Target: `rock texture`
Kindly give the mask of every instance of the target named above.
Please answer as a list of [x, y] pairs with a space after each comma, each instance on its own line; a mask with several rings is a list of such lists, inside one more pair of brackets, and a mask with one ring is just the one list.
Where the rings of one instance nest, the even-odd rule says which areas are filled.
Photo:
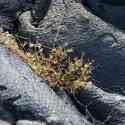
[[[107, 23], [106, 23], [86, 10], [82, 5], [74, 0], [52, 0], [49, 10], [47, 14], [41, 22], [39, 22], [36, 28], [31, 22], [32, 18], [30, 11], [23, 13], [19, 18], [20, 24], [20, 31], [26, 39], [31, 40], [35, 40], [40, 42], [43, 44], [48, 44], [52, 46], [63, 46], [61, 47], [67, 46], [74, 47], [78, 53], [85, 51], [87, 56], [95, 60], [95, 64], [93, 72], [94, 76], [94, 78], [99, 87], [102, 87], [111, 91], [116, 92], [123, 94], [124, 94], [125, 70], [124, 72], [125, 66], [124, 62], [125, 60], [125, 49], [124, 51], [125, 41], [124, 32], [121, 31], [111, 25]], [[100, 83], [97, 82], [100, 81]]]
[[78, 3], [74, 0], [52, 0], [50, 7], [47, 14], [42, 21], [38, 23], [36, 27], [31, 24], [32, 17], [30, 12], [26, 12], [22, 14], [19, 18], [20, 24], [20, 32], [22, 32], [25, 37], [33, 40], [34, 39], [45, 44], [52, 44], [52, 46], [66, 46], [70, 44], [75, 44], [81, 42], [81, 41], [84, 42], [87, 40], [89, 40], [88, 36], [86, 34], [86, 29], [88, 25], [87, 13], [86, 16], [84, 16], [86, 12], [80, 3]]
[[25, 120], [20, 120], [18, 121], [17, 121], [16, 125], [48, 125], [44, 122], [33, 121]]
[[125, 97], [117, 94], [114, 94], [108, 93], [97, 87], [93, 84], [92, 83], [88, 83], [86, 87], [79, 92], [78, 97], [79, 101], [84, 104], [85, 104], [89, 111], [91, 112], [93, 116], [102, 121], [103, 121], [104, 125], [124, 125], [125, 123]]
[[[15, 123], [15, 120], [12, 114], [4, 109], [3, 107], [2, 104], [0, 104], [0, 125], [10, 125], [12, 124]], [[0, 102], [1, 103], [1, 102]]]
[[115, 0], [115, 2], [111, 0], [82, 0], [84, 5], [84, 3], [85, 3], [93, 13], [97, 15], [106, 21], [107, 21], [118, 27], [122, 29], [125, 29], [125, 13], [124, 15], [125, 11], [125, 4], [124, 0], [119, 1]]
[[38, 21], [44, 17], [51, 1], [52, 0], [10, 0], [12, 1], [8, 0], [0, 0], [0, 26], [1, 26], [5, 29], [3, 30], [8, 30], [12, 32], [16, 32], [18, 29], [18, 18], [21, 13], [27, 11], [25, 10], [30, 10], [32, 14], [34, 21]]
[[[90, 112], [98, 119], [103, 121], [107, 125], [124, 125], [125, 117], [125, 112], [124, 97], [114, 94], [110, 94], [100, 89], [100, 88], [104, 88], [104, 90], [107, 90], [123, 94], [125, 95], [125, 62], [125, 33], [121, 31], [97, 17], [89, 12], [78, 1], [74, 0], [50, 0], [52, 1], [39, 0], [35, 2], [27, 0], [21, 1], [13, 0], [13, 6], [12, 1], [4, 0], [0, 0], [0, 26], [5, 30], [13, 31], [16, 25], [16, 30], [18, 34], [24, 37], [24, 39], [29, 40], [29, 42], [36, 41], [43, 44], [47, 44], [53, 47], [58, 46], [65, 47], [69, 46], [74, 48], [77, 55], [84, 51], [88, 57], [95, 60], [93, 72], [93, 78], [97, 87], [93, 85], [88, 86], [83, 90], [81, 92], [79, 96], [80, 100], [83, 104], [89, 103], [91, 100], [92, 104], [89, 108], [88, 106]], [[84, 116], [80, 114], [69, 99], [65, 99], [56, 93], [48, 87], [46, 82], [42, 80], [32, 73], [31, 69], [25, 64], [15, 57], [6, 49], [1, 47], [0, 50], [0, 101], [6, 110], [12, 113], [13, 117], [19, 120], [22, 119], [29, 119], [28, 124], [32, 123], [32, 119], [44, 121], [52, 125], [91, 125], [91, 123], [87, 122]], [[115, 13], [117, 17], [113, 18], [115, 17], [108, 18], [114, 21], [115, 18], [119, 18], [120, 14]], [[18, 121], [17, 124], [27, 124], [26, 121]], [[44, 10], [41, 14], [41, 4]], [[93, 4], [98, 3], [90, 0], [87, 0], [93, 3]], [[121, 115], [121, 118], [117, 117]], [[112, 11], [110, 16], [113, 14]]]
[[0, 120], [0, 125], [12, 125], [12, 124], [6, 121]]
[[73, 105], [65, 103], [65, 101], [64, 101], [57, 96], [47, 85], [47, 84], [35, 75], [34, 75], [29, 67], [21, 61], [8, 52], [8, 50], [4, 48], [0, 48], [0, 76], [0, 102], [2, 102], [3, 103], [5, 108], [11, 111], [15, 117], [15, 118], [19, 119], [28, 117], [31, 119], [36, 118], [34, 119], [44, 120], [48, 123], [52, 125], [77, 125], [91, 125], [90, 123], [85, 120], [84, 116], [81, 115], [76, 109]]
[[7, 30], [14, 31], [15, 30], [17, 25], [13, 24], [16, 23], [17, 19], [17, 17], [19, 14], [20, 13], [25, 10], [30, 9], [32, 6], [32, 0], [10, 0], [12, 1], [8, 0], [0, 0], [0, 26], [1, 26], [5, 29], [3, 30]]

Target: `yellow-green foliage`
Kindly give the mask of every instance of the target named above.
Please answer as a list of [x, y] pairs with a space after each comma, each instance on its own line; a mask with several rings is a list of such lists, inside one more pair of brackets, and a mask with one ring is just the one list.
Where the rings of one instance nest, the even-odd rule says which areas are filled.
[[[45, 80], [47, 80], [50, 86], [53, 88], [59, 87], [71, 92], [75, 92], [80, 89], [80, 88], [85, 86], [90, 79], [91, 75], [92, 64], [91, 62], [87, 62], [83, 63], [80, 58], [76, 57], [71, 58], [73, 57], [69, 56], [73, 54], [73, 50], [72, 49], [60, 48], [56, 48], [52, 49], [46, 46], [38, 44], [29, 44], [27, 49], [31, 48], [30, 49], [34, 51], [30, 51], [28, 53], [26, 49], [26, 51], [23, 51], [25, 47], [28, 43], [25, 42], [17, 44], [15, 40], [14, 40], [7, 44], [7, 47], [11, 49], [13, 51], [14, 49], [14, 53], [20, 57], [27, 63], [30, 65], [33, 71]], [[47, 49], [49, 48], [49, 51], [45, 53], [40, 50], [44, 50]]]

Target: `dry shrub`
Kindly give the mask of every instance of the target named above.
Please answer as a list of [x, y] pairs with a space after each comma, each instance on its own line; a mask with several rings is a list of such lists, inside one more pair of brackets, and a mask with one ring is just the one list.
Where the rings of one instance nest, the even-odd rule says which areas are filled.
[[[43, 79], [48, 81], [49, 85], [53, 88], [57, 88], [58, 87], [66, 90], [71, 92], [77, 92], [80, 88], [85, 86], [87, 83], [87, 82], [91, 80], [91, 74], [92, 66], [92, 62], [88, 61], [84, 61], [77, 57], [71, 57], [72, 53], [73, 55], [73, 50], [68, 48], [50, 48], [47, 46], [40, 44], [34, 43], [36, 44], [25, 42], [27, 41], [21, 42], [18, 41], [18, 45], [14, 37], [10, 37], [12, 38], [7, 42], [5, 43], [6, 47], [10, 49], [14, 54], [30, 65], [33, 71]], [[50, 50], [45, 53], [44, 50], [48, 49]], [[27, 50], [31, 50], [32, 51], [27, 51]]]

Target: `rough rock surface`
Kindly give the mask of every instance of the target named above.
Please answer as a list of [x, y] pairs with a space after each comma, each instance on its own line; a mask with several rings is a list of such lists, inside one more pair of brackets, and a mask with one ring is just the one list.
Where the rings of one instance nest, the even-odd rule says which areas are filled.
[[88, 6], [91, 11], [92, 9], [92, 12], [100, 17], [105, 20], [122, 29], [125, 29], [125, 4], [124, 0], [119, 0], [121, 1], [115, 0], [106, 0], [108, 1], [104, 0], [82, 0], [84, 4], [85, 3]]
[[21, 61], [15, 57], [4, 48], [0, 48], [0, 76], [0, 102], [2, 102], [5, 108], [12, 112], [16, 119], [29, 117], [31, 119], [36, 118], [34, 119], [44, 120], [48, 123], [52, 125], [77, 125], [91, 125], [90, 123], [85, 120], [84, 116], [81, 115], [72, 104], [68, 104], [58, 96], [47, 86], [47, 84], [35, 75], [34, 75], [29, 67]]
[[91, 113], [94, 117], [102, 121], [103, 121], [104, 125], [124, 125], [125, 123], [125, 97], [117, 94], [114, 94], [108, 93], [97, 87], [93, 84], [92, 83], [88, 83], [86, 87], [83, 90], [82, 88], [78, 96], [80, 102], [86, 105], [87, 108]]
[[[30, 40], [35, 40], [44, 44], [48, 44], [52, 46], [69, 46], [74, 48], [78, 54], [83, 51], [85, 51], [87, 56], [95, 60], [93, 72], [95, 83], [100, 87], [107, 88], [111, 91], [120, 93], [125, 95], [125, 84], [124, 86], [125, 78], [125, 33], [115, 28], [111, 25], [103, 21], [86, 10], [80, 3], [75, 0], [52, 0], [49, 7], [50, 2], [46, 3], [47, 9], [43, 12], [45, 13], [40, 15], [41, 8], [37, 8], [40, 1], [36, 2], [36, 6], [29, 4], [28, 12], [22, 4], [21, 6], [25, 9], [20, 11], [20, 5], [16, 6], [17, 0], [14, 1], [15, 6], [11, 8], [11, 2], [7, 2], [10, 7], [6, 10], [1, 10], [0, 16], [0, 25], [5, 29], [13, 29], [15, 26], [14, 22], [12, 18], [15, 17], [18, 21], [18, 30], [26, 39]], [[24, 119], [24, 117], [28, 119], [35, 119], [44, 120], [53, 125], [71, 125], [90, 125], [72, 104], [71, 102], [67, 104], [67, 101], [59, 96], [46, 85], [45, 82], [40, 80], [37, 76], [33, 75], [31, 71], [25, 64], [14, 57], [4, 48], [0, 48], [0, 102], [2, 102], [5, 108], [9, 111], [18, 119]], [[112, 95], [103, 91], [97, 87], [93, 86], [91, 89], [87, 89], [82, 92], [86, 92], [87, 97], [88, 101], [93, 100], [96, 102], [92, 108], [97, 108], [95, 109], [88, 108], [94, 114], [101, 114], [99, 119], [106, 119], [101, 117], [106, 117], [109, 112], [109, 108], [113, 109], [113, 116], [110, 120], [106, 121], [106, 125], [116, 125], [116, 123], [123, 125], [125, 120], [124, 103], [124, 97], [120, 96], [114, 97], [117, 95]], [[7, 0], [4, 1], [2, 0], [0, 4], [1, 8], [7, 8], [2, 6]], [[103, 111], [103, 106], [105, 106], [107, 110]], [[117, 106], [115, 105], [118, 101], [120, 103]], [[118, 116], [121, 116], [121, 119], [118, 119]], [[83, 102], [85, 97], [82, 96]], [[45, 11], [49, 8], [48, 12]], [[43, 15], [45, 16], [43, 20]], [[94, 88], [94, 92], [92, 91]]]
[[2, 104], [0, 104], [0, 125], [9, 125], [14, 123], [15, 121], [15, 120], [11, 113], [7, 111], [3, 108]]
[[32, 0], [10, 0], [12, 1], [8, 0], [0, 0], [0, 26], [1, 26], [6, 30], [14, 31], [17, 25], [13, 24], [16, 23], [17, 18], [17, 14], [18, 16], [20, 12], [31, 8], [32, 6]]
[[76, 3], [75, 0], [52, 0], [51, 5], [47, 14], [44, 18], [40, 23], [38, 23], [37, 27], [36, 27], [31, 24], [32, 17], [29, 11], [22, 14], [19, 18], [20, 23], [21, 25], [20, 30], [26, 37], [34, 39], [46, 44], [49, 43], [50, 43], [54, 46], [66, 46], [70, 44], [75, 44], [81, 42], [81, 41], [84, 42], [90, 39], [87, 37], [86, 39], [85, 36], [86, 32], [85, 31], [88, 25], [88, 20], [86, 16], [84, 16], [84, 12], [85, 14], [86, 12], [80, 3]]
[[18, 121], [17, 121], [16, 125], [48, 125], [44, 122], [33, 121], [25, 120], [20, 120]]
[[[51, 5], [47, 14], [44, 18], [40, 23], [39, 22], [37, 27], [36, 27], [31, 24], [32, 17], [29, 11], [22, 14], [19, 18], [21, 26], [20, 28], [20, 32], [28, 39], [36, 40], [43, 43], [44, 44], [50, 44], [53, 46], [69, 46], [73, 47], [80, 52], [85, 51], [87, 55], [91, 58], [95, 60], [95, 65], [93, 73], [94, 73], [94, 78], [98, 84], [99, 87], [102, 87], [106, 89], [112, 90], [112, 91], [124, 94], [124, 90], [125, 86], [124, 87], [125, 77], [125, 63], [124, 65], [125, 59], [125, 36], [124, 32], [121, 31], [111, 25], [107, 23], [106, 23], [86, 10], [82, 5], [74, 0], [52, 0], [52, 1]], [[100, 81], [100, 83], [97, 82]]]
[[33, 18], [33, 20], [37, 22], [38, 21], [44, 17], [51, 1], [52, 0], [10, 0], [12, 1], [8, 0], [0, 0], [0, 26], [1, 26], [5, 29], [3, 30], [8, 30], [12, 32], [17, 31], [18, 27], [18, 18], [21, 13], [27, 11], [25, 10], [30, 10], [32, 14]]
[[0, 120], [0, 125], [12, 125], [12, 124], [6, 121], [2, 120]]

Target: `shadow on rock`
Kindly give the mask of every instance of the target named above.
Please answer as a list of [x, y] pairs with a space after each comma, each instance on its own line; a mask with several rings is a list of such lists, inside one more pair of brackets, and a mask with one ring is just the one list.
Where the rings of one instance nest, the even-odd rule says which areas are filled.
[[[124, 94], [125, 94], [125, 84], [124, 86], [125, 78], [125, 66], [124, 61], [125, 63], [124, 50], [124, 46], [122, 47], [119, 43], [118, 43], [116, 38], [110, 34], [107, 33], [102, 35], [96, 39], [95, 40], [93, 43], [89, 44], [90, 43], [86, 44], [80, 45], [76, 49], [81, 50], [81, 52], [84, 51], [86, 52], [86, 56], [91, 57], [89, 58], [94, 59], [95, 63], [93, 65], [93, 78], [95, 83], [100, 87], [106, 90], [106, 91], [119, 93]], [[123, 53], [121, 51], [122, 49]], [[119, 46], [117, 45], [119, 44]]]

